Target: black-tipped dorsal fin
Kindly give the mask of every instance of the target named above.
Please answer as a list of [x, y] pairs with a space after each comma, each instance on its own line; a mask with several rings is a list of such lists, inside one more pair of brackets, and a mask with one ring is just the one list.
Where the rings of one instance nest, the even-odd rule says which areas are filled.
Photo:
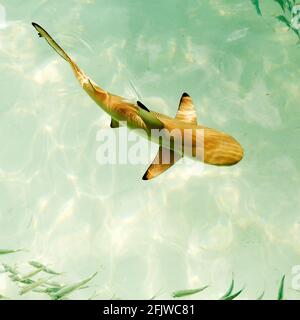
[[119, 126], [120, 126], [118, 121], [113, 119], [112, 117], [111, 120], [110, 127], [113, 128], [119, 128]]
[[137, 100], [137, 105], [141, 108], [149, 112], [151, 111], [142, 103], [143, 102], [138, 101]]
[[196, 111], [191, 98], [187, 93], [183, 93], [181, 98], [180, 101], [177, 113], [175, 119], [185, 122], [191, 123], [196, 125], [197, 123], [197, 116]]
[[160, 146], [157, 154], [153, 161], [145, 173], [143, 177], [143, 180], [149, 180], [154, 178], [164, 172], [176, 163], [182, 156], [172, 150], [169, 149], [162, 146]]

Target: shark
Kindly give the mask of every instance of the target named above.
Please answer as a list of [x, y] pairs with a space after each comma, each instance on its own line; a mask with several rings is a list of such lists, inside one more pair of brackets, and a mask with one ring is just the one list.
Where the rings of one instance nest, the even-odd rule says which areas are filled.
[[[224, 132], [204, 126], [198, 122], [195, 106], [190, 95], [185, 92], [181, 95], [177, 112], [174, 118], [155, 111], [151, 110], [140, 101], [131, 102], [127, 99], [109, 92], [105, 90], [98, 85], [83, 72], [76, 63], [49, 34], [45, 29], [35, 22], [32, 22], [33, 27], [35, 28], [39, 36], [45, 39], [48, 43], [70, 66], [84, 91], [111, 117], [110, 128], [117, 128], [125, 124], [130, 129], [135, 129], [149, 140], [158, 144], [158, 151], [154, 159], [141, 179], [145, 180], [149, 180], [158, 176], [173, 166], [177, 161], [186, 156], [209, 165], [222, 166], [229, 166], [237, 164], [244, 157], [244, 151], [241, 145], [235, 138]], [[187, 131], [189, 139], [182, 139]]]

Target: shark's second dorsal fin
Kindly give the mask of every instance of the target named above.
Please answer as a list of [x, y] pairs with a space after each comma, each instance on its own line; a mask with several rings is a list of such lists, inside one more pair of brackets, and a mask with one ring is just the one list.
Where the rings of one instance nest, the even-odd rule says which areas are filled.
[[153, 161], [145, 173], [143, 177], [143, 180], [149, 180], [154, 178], [164, 172], [176, 163], [182, 156], [172, 150], [169, 149], [162, 146], [160, 146], [157, 154]]
[[183, 93], [181, 98], [180, 101], [177, 113], [175, 119], [180, 120], [184, 122], [186, 122], [197, 125], [197, 116], [196, 111], [191, 98], [187, 93]]

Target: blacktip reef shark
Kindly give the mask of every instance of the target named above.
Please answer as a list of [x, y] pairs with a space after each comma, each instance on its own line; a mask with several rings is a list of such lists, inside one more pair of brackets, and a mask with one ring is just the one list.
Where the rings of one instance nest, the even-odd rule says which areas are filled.
[[[133, 103], [121, 97], [108, 92], [100, 87], [84, 73], [70, 57], [40, 25], [32, 23], [41, 38], [42, 36], [54, 50], [65, 60], [69, 63], [75, 75], [82, 87], [93, 100], [106, 112], [111, 116], [111, 128], [117, 128], [121, 124], [125, 123], [131, 129], [141, 129], [147, 138], [159, 144], [159, 150], [155, 158], [143, 176], [143, 180], [148, 180], [158, 176], [169, 168], [185, 155], [208, 164], [220, 166], [227, 166], [237, 164], [243, 157], [243, 148], [234, 138], [227, 134], [198, 124], [197, 119], [196, 111], [191, 98], [187, 93], [183, 93], [181, 97], [177, 113], [175, 118], [150, 110], [142, 102]], [[183, 137], [185, 131], [191, 132], [191, 137], [190, 142], [183, 146], [184, 140], [179, 143], [169, 143], [174, 131]], [[197, 137], [197, 131], [201, 130], [203, 136], [202, 143], [196, 143]], [[160, 133], [156, 134], [151, 134], [155, 130]], [[197, 152], [200, 147], [203, 152]], [[167, 158], [170, 161], [163, 161]], [[163, 135], [159, 136], [163, 130]], [[190, 153], [185, 151], [190, 149]], [[169, 153], [168, 157], [164, 156]]]

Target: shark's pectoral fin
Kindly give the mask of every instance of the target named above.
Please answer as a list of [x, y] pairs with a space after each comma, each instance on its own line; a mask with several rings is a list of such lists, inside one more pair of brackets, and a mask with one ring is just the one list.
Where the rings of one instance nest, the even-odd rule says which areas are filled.
[[119, 126], [119, 121], [115, 120], [112, 118], [111, 119], [110, 127], [113, 128], [119, 128], [120, 124]]
[[197, 116], [196, 111], [191, 98], [187, 93], [183, 93], [180, 101], [177, 113], [175, 118], [182, 121], [197, 125]]
[[164, 147], [160, 146], [157, 154], [153, 161], [145, 173], [143, 177], [143, 180], [149, 180], [156, 177], [167, 170], [168, 169], [179, 160], [182, 156], [172, 150], [168, 149]]

